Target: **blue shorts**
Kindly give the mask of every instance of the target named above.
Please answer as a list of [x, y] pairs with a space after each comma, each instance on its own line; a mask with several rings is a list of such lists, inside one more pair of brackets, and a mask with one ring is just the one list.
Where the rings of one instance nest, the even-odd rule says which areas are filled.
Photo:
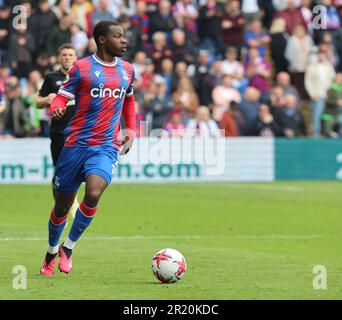
[[66, 193], [76, 192], [80, 186], [82, 182], [86, 181], [87, 177], [92, 174], [102, 177], [106, 182], [108, 186], [111, 182], [112, 176], [114, 170], [118, 164], [118, 150], [112, 147], [103, 146], [89, 147], [66, 147], [64, 146], [57, 162], [54, 179], [54, 186], [56, 191]]

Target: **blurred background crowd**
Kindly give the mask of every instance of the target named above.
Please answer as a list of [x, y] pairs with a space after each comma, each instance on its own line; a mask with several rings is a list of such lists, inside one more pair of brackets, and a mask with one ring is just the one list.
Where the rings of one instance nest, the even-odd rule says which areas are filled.
[[[92, 27], [101, 20], [116, 20], [124, 27], [128, 41], [128, 48], [125, 59], [133, 63], [136, 75], [135, 90], [137, 122], [144, 120], [150, 124], [139, 131], [138, 135], [147, 135], [151, 129], [164, 129], [174, 135], [192, 128], [198, 135], [227, 136], [273, 136], [290, 138], [304, 136], [338, 138], [342, 136], [342, 0], [323, 0], [319, 1], [301, 0], [173, 0], [147, 1], [141, 0], [41, 0], [37, 1], [21, 0], [0, 0], [0, 138], [49, 136], [49, 115], [47, 109], [37, 109], [36, 99], [46, 73], [58, 68], [56, 57], [58, 47], [65, 43], [71, 43], [75, 48], [79, 58], [93, 53], [97, 50], [92, 35]], [[17, 5], [23, 5], [27, 14], [27, 25], [17, 30], [12, 25], [17, 14], [12, 9]], [[313, 9], [317, 5], [321, 5], [318, 10]]]

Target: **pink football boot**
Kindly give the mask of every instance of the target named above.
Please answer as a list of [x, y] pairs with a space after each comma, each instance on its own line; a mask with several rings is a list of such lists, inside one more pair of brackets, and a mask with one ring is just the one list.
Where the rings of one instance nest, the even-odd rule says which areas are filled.
[[60, 261], [58, 267], [61, 272], [67, 273], [67, 274], [71, 272], [72, 268], [72, 256], [68, 259], [66, 254], [63, 249], [63, 246], [61, 246], [59, 250]]
[[58, 257], [58, 254], [56, 254], [56, 256], [52, 259], [48, 265], [46, 263], [46, 259], [45, 257], [44, 262], [40, 270], [40, 274], [44, 276], [53, 276], [55, 272], [55, 267], [56, 261]]

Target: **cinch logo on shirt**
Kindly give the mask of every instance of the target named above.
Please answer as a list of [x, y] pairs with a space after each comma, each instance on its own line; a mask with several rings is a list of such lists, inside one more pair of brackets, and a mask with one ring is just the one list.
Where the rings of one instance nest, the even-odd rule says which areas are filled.
[[103, 84], [99, 84], [99, 88], [92, 88], [90, 92], [90, 95], [95, 98], [103, 98], [107, 97], [112, 98], [120, 98], [120, 99], [126, 94], [126, 90], [122, 86], [121, 89], [116, 89], [112, 90], [108, 88], [105, 88]]

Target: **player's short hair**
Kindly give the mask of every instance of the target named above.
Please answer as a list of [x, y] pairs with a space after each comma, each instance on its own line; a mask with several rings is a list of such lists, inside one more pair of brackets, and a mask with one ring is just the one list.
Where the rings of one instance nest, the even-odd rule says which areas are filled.
[[111, 26], [117, 26], [121, 25], [117, 22], [115, 21], [106, 20], [105, 20], [98, 22], [95, 26], [93, 32], [93, 37], [97, 45], [98, 45], [98, 38], [101, 36], [106, 36]]
[[58, 55], [60, 55], [63, 50], [66, 49], [71, 49], [75, 51], [76, 51], [73, 45], [69, 43], [64, 43], [66, 44], [62, 44], [58, 49]]

